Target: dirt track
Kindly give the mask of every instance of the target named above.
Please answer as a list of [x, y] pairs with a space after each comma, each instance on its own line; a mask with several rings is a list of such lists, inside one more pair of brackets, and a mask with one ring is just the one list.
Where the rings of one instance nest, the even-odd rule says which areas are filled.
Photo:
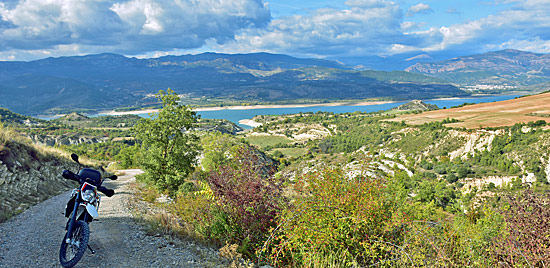
[[[115, 190], [116, 194], [111, 198], [103, 196], [99, 210], [99, 221], [94, 221], [90, 226], [90, 246], [97, 252], [93, 256], [88, 249], [80, 262], [74, 267], [211, 267], [222, 266], [216, 251], [196, 245], [191, 242], [180, 242], [177, 247], [164, 238], [147, 236], [143, 227], [136, 223], [127, 205], [132, 190], [128, 188], [129, 182], [133, 181], [135, 175], [139, 174], [140, 170], [124, 170], [125, 174], [115, 181], [106, 181], [104, 185]], [[51, 198], [31, 208], [19, 215], [0, 225], [0, 267], [4, 268], [21, 267], [61, 267], [58, 258], [61, 240], [65, 233], [64, 228], [67, 219], [61, 214], [71, 192], [67, 192]]]

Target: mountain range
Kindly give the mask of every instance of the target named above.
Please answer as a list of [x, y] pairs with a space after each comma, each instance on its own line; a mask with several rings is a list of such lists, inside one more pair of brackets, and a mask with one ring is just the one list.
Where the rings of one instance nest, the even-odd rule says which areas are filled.
[[331, 60], [294, 58], [290, 56], [264, 53], [244, 54], [227, 54], [206, 53], [197, 55], [169, 56], [147, 59], [130, 58], [115, 54], [105, 54], [51, 58], [27, 62], [0, 62], [0, 106], [8, 108], [16, 112], [32, 115], [73, 111], [94, 111], [119, 107], [140, 106], [152, 103], [151, 94], [170, 88], [183, 96], [183, 102], [191, 102], [196, 99], [210, 100], [219, 99], [262, 102], [307, 100], [333, 100], [389, 97], [397, 99], [411, 99], [419, 96], [432, 97], [461, 96], [468, 95], [456, 87], [440, 79], [418, 74], [399, 71], [390, 72], [374, 71], [357, 71], [346, 65]]
[[[533, 90], [542, 91], [550, 85], [550, 55], [513, 50], [505, 50], [441, 61], [427, 54], [398, 56], [388, 59], [412, 64], [403, 71], [386, 71], [364, 70], [368, 62], [360, 69], [334, 60], [297, 58], [285, 55], [264, 53], [240, 54], [206, 53], [195, 55], [169, 56], [145, 59], [131, 58], [116, 54], [104, 54], [50, 58], [26, 62], [8, 61], [0, 62], [0, 106], [23, 114], [32, 115], [62, 113], [73, 111], [88, 112], [127, 107], [140, 107], [156, 104], [152, 94], [170, 88], [180, 94], [184, 103], [198, 105], [212, 104], [323, 101], [376, 98], [388, 98], [399, 100], [468, 96], [470, 92], [459, 89], [480, 85], [496, 85], [506, 88], [529, 87]], [[370, 63], [381, 64], [372, 58]]]
[[433, 76], [450, 82], [464, 86], [487, 85], [498, 85], [506, 87], [536, 87], [550, 82], [550, 54], [544, 54], [515, 50], [510, 49], [475, 55], [459, 57], [442, 61], [417, 63], [405, 69], [405, 71]]

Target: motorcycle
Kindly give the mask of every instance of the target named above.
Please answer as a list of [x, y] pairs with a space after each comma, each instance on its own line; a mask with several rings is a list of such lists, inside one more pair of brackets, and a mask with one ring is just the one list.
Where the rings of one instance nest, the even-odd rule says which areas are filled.
[[83, 168], [79, 161], [78, 155], [72, 153], [71, 158], [82, 167], [77, 174], [65, 169], [62, 175], [65, 179], [73, 180], [79, 182], [79, 187], [73, 190], [65, 209], [65, 215], [68, 219], [65, 229], [67, 231], [61, 244], [59, 256], [60, 263], [64, 267], [73, 267], [81, 259], [87, 248], [94, 254], [96, 252], [88, 245], [89, 237], [89, 224], [98, 217], [98, 209], [101, 199], [98, 191], [103, 193], [109, 197], [114, 196], [114, 190], [105, 187], [101, 185], [106, 178], [113, 180], [117, 179], [117, 175], [102, 178], [101, 173], [95, 169], [87, 168]]

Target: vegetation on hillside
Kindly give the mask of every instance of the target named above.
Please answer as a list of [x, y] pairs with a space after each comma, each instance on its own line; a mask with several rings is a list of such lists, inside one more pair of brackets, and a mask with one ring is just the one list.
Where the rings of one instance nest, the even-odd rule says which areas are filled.
[[[221, 131], [205, 131], [197, 128], [197, 118], [189, 108], [180, 104], [178, 95], [169, 90], [158, 94], [164, 105], [158, 114], [148, 119], [141, 119], [123, 134], [135, 139], [116, 140], [90, 145], [68, 146], [64, 148], [105, 160], [115, 160], [120, 167], [140, 167], [147, 172], [139, 180], [145, 184], [138, 196], [165, 211], [154, 215], [158, 225], [174, 234], [224, 248], [234, 248], [240, 255], [257, 264], [267, 264], [279, 267], [350, 267], [357, 266], [402, 267], [545, 267], [550, 253], [548, 249], [550, 200], [548, 179], [550, 171], [550, 132], [547, 122], [541, 120], [504, 127], [480, 129], [447, 128], [458, 120], [452, 118], [416, 125], [395, 121], [395, 116], [383, 113], [308, 113], [254, 118], [262, 125], [249, 132], [236, 135]], [[58, 131], [72, 128], [71, 124], [63, 123], [35, 131]], [[100, 135], [103, 131], [110, 137], [118, 134], [113, 128], [84, 130]]]
[[[468, 152], [460, 153], [470, 136], [480, 135], [477, 130], [451, 129], [445, 127], [452, 119], [416, 126], [387, 121], [392, 115], [353, 113], [349, 114], [309, 113], [296, 115], [256, 118], [264, 124], [239, 139], [229, 135], [215, 134], [203, 135], [204, 160], [190, 180], [192, 184], [175, 196], [174, 205], [166, 206], [180, 222], [177, 228], [180, 234], [219, 245], [236, 244], [238, 252], [256, 262], [286, 267], [340, 267], [376, 265], [384, 267], [421, 266], [487, 266], [492, 265], [541, 266], [548, 251], [537, 241], [544, 241], [547, 230], [537, 237], [524, 236], [533, 228], [544, 229], [543, 219], [535, 228], [510, 216], [525, 210], [528, 202], [540, 208], [536, 213], [542, 219], [549, 199], [543, 193], [549, 187], [540, 154], [546, 156], [550, 135], [543, 121], [486, 131], [488, 142]], [[279, 161], [276, 172], [258, 172], [259, 166], [268, 164], [250, 155], [251, 144]], [[471, 183], [488, 176], [515, 177], [501, 184], [489, 183], [478, 185]], [[302, 149], [307, 153], [290, 157], [280, 152], [284, 149]], [[533, 173], [537, 180], [525, 183], [526, 173]], [[525, 240], [520, 244], [516, 243], [518, 236]], [[323, 133], [316, 136], [307, 133]]]

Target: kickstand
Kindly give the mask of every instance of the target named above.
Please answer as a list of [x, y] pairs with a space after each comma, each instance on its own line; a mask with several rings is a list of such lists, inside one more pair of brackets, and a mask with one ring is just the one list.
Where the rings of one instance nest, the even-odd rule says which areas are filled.
[[91, 248], [89, 244], [87, 246], [88, 248], [91, 252], [91, 254], [95, 254], [96, 252]]

